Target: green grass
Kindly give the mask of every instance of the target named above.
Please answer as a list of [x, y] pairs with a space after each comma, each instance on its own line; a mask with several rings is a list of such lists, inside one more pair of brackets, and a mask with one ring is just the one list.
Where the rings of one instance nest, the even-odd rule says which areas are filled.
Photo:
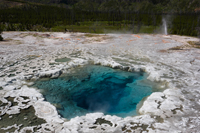
[[[154, 33], [155, 27], [156, 26], [142, 26], [139, 32], [140, 33]], [[136, 26], [135, 28], [137, 28]]]
[[91, 33], [106, 33], [104, 32], [109, 31], [113, 30], [116, 31], [120, 29], [120, 27], [116, 26], [108, 26], [104, 25], [106, 26], [98, 25], [79, 25], [81, 26], [75, 25], [59, 25], [61, 26], [56, 26], [51, 29], [53, 31], [58, 32], [56, 31], [64, 32], [65, 30], [65, 28], [72, 32], [76, 32]]
[[[74, 32], [91, 33], [95, 33], [99, 34], [102, 33], [154, 33], [155, 30], [160, 28], [157, 26], [158, 27], [152, 26], [146, 26], [142, 25], [140, 28], [139, 32], [138, 32], [138, 28], [136, 24], [134, 27], [135, 28], [133, 28], [131, 24], [127, 24], [123, 23], [120, 21], [115, 21], [113, 26], [113, 22], [103, 21], [93, 21], [77, 22], [76, 24], [72, 25], [64, 25], [62, 21], [58, 21], [52, 25], [57, 25], [50, 28], [46, 28], [42, 25], [33, 25], [28, 29], [31, 31], [41, 31], [45, 32], [46, 31], [61, 32], [65, 32], [65, 29], [67, 29], [67, 31]], [[11, 25], [13, 25], [12, 31], [13, 30], [19, 30], [23, 31], [27, 29], [21, 24], [17, 23]], [[6, 29], [6, 25], [2, 25], [3, 28]], [[134, 29], [134, 31], [132, 30]]]
[[[107, 21], [95, 22], [89, 21], [85, 21], [87, 22], [80, 22], [79, 25], [62, 25], [56, 26], [52, 28], [51, 27], [51, 31], [58, 32], [64, 32], [66, 28], [68, 31], [75, 32], [92, 33], [107, 33], [118, 32], [125, 33], [129, 32], [133, 33], [133, 28], [131, 28], [131, 25], [120, 25], [119, 22], [115, 22], [115, 25], [109, 25]], [[159, 27], [151, 26], [141, 26], [139, 33], [154, 33], [156, 27], [157, 28]], [[135, 25], [134, 30], [136, 33], [137, 27]]]

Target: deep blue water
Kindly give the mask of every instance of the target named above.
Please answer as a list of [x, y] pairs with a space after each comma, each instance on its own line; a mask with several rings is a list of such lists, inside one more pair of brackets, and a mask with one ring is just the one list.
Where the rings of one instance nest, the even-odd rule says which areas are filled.
[[60, 115], [68, 119], [78, 116], [84, 115], [90, 112], [102, 112], [105, 114], [116, 115], [122, 117], [131, 116], [136, 115], [136, 107], [139, 102], [145, 97], [152, 93], [152, 88], [145, 85], [138, 84], [141, 80], [145, 80], [146, 77], [145, 74], [140, 72], [136, 73], [113, 69], [112, 68], [95, 65], [87, 65], [87, 66], [76, 68], [71, 72], [63, 75], [56, 79], [42, 79], [35, 82], [34, 87], [41, 89], [41, 93], [44, 95], [45, 99], [55, 105]]

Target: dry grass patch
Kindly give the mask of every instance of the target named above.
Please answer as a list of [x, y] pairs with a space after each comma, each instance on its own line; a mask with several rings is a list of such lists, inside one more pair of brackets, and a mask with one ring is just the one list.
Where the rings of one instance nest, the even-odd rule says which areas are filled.
[[0, 41], [0, 45], [18, 45], [22, 44], [22, 41], [18, 40], [14, 40], [10, 38], [6, 38], [8, 39], [4, 39], [3, 41]]
[[189, 41], [186, 43], [191, 44], [189, 45], [195, 48], [199, 48], [200, 50], [200, 41]]
[[27, 36], [39, 37], [44, 38], [48, 38], [52, 35], [49, 34], [43, 33], [22, 33], [19, 35], [22, 39], [23, 38]]
[[85, 34], [85, 37], [100, 37], [105, 35], [92, 34]]
[[159, 52], [163, 53], [167, 53], [168, 51], [169, 50], [165, 50], [163, 49], [164, 50], [159, 50]]
[[183, 50], [183, 46], [177, 46], [175, 47], [170, 48], [167, 50]]
[[92, 34], [85, 34], [84, 36], [86, 37], [86, 41], [83, 43], [87, 43], [94, 42], [92, 43], [97, 42], [102, 42], [106, 40], [112, 39], [113, 37], [106, 35]]

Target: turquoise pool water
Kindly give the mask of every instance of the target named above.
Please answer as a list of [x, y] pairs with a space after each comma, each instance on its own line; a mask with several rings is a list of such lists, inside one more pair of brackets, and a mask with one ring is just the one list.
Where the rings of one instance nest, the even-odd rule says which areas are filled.
[[39, 88], [44, 96], [46, 100], [55, 105], [60, 115], [65, 118], [70, 119], [79, 116], [85, 115], [86, 113], [97, 112], [102, 112], [105, 114], [116, 115], [121, 117], [132, 116], [137, 115], [136, 108], [137, 104], [145, 97], [152, 93], [152, 88], [138, 83], [146, 78], [146, 74], [141, 72], [130, 72], [114, 69], [107, 67], [96, 65], [85, 65], [87, 66], [76, 68], [72, 72], [61, 75], [59, 78], [53, 79], [41, 79], [35, 82], [33, 86]]

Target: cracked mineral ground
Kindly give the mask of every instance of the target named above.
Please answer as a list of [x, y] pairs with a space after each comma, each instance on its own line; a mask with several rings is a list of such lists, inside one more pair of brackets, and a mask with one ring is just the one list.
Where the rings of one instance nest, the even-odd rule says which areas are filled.
[[[73, 33], [51, 32], [3, 32], [4, 41], [0, 41], [0, 132], [36, 132], [77, 133], [81, 132], [85, 133], [136, 132], [164, 133], [191, 132], [199, 132], [200, 128], [200, 103], [199, 99], [200, 95], [200, 51], [199, 46], [194, 43], [200, 40], [192, 37], [173, 35], [149, 34], [97, 34]], [[134, 107], [125, 111], [129, 115], [118, 115], [118, 110], [122, 111], [130, 105], [134, 105]], [[108, 108], [101, 109], [102, 105], [106, 100], [110, 102]], [[142, 97], [135, 103], [133, 99], [141, 93]], [[75, 106], [74, 111], [65, 111], [65, 108]], [[93, 98], [95, 105], [102, 103], [98, 107], [89, 102]], [[42, 89], [36, 85], [38, 81], [39, 85], [45, 84]], [[133, 90], [135, 84], [141, 92], [137, 90]], [[129, 104], [124, 106], [124, 100], [127, 100]], [[122, 76], [114, 72], [119, 70]], [[59, 86], [66, 84], [65, 89]], [[66, 99], [72, 99], [67, 104]], [[51, 81], [57, 85], [50, 85]], [[65, 78], [65, 82], [59, 80]], [[110, 105], [117, 105], [110, 108]], [[139, 92], [134, 96], [134, 92]], [[137, 82], [133, 79], [139, 79]], [[133, 97], [126, 98], [129, 95]], [[134, 108], [134, 112], [130, 111]], [[114, 98], [120, 98], [115, 100]]]

